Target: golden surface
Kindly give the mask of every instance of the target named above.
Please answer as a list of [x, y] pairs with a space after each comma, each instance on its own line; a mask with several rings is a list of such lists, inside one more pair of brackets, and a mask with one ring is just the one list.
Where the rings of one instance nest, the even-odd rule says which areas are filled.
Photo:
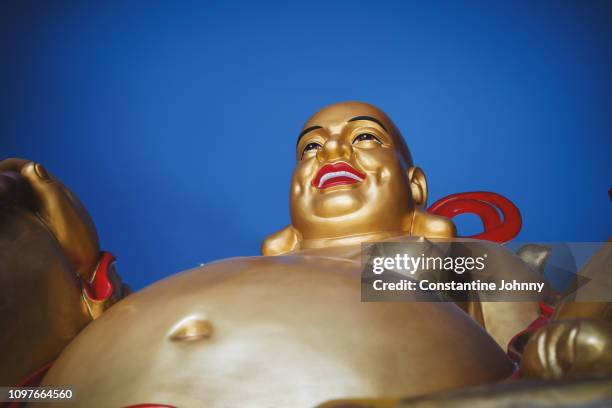
[[530, 339], [525, 347], [521, 369], [522, 376], [551, 379], [592, 377], [612, 375], [612, 323], [604, 320], [592, 319], [568, 319], [551, 322], [537, 332]]
[[[593, 300], [610, 298], [603, 292], [612, 289], [612, 275], [609, 270], [612, 263], [612, 245], [607, 243], [587, 262], [580, 272], [580, 277], [588, 277], [590, 280], [573, 294], [562, 301], [553, 314], [551, 322], [534, 333], [525, 346], [521, 368], [523, 376], [550, 379], [612, 376], [612, 304], [604, 301], [580, 301], [586, 299]], [[578, 301], [573, 301], [575, 297]]]
[[44, 224], [34, 215], [28, 211], [8, 207], [0, 209], [0, 286], [2, 293], [0, 300], [0, 348], [2, 355], [0, 362], [0, 385], [14, 385], [19, 383], [36, 370], [54, 359], [71, 339], [91, 320], [81, 301], [80, 283], [70, 264]]
[[517, 381], [443, 392], [406, 399], [396, 404], [392, 401], [382, 400], [330, 401], [315, 408], [493, 408], [595, 408], [612, 406], [612, 377], [601, 379], [584, 380], [524, 381]]
[[44, 380], [44, 385], [70, 385], [78, 397], [78, 406], [89, 407], [121, 406], [145, 402], [165, 403], [181, 407], [309, 407], [333, 398], [366, 397], [399, 397], [495, 381], [510, 375], [511, 366], [504, 353], [484, 330], [453, 304], [408, 302], [364, 303], [360, 301], [360, 247], [344, 247], [332, 257], [331, 248], [305, 251], [288, 256], [239, 258], [217, 262], [167, 278], [119, 302], [86, 328], [64, 351]]
[[46, 226], [59, 244], [66, 257], [71, 263], [77, 274], [87, 281], [91, 278], [99, 257], [99, 246], [97, 233], [94, 225], [86, 209], [75, 195], [41, 165], [27, 160], [14, 158], [0, 161], [0, 172], [7, 171], [14, 171], [21, 175], [21, 181], [28, 184], [29, 197], [24, 197], [24, 202], [16, 203], [21, 207], [30, 209]]
[[[490, 305], [483, 303], [462, 304], [473, 320], [455, 304], [406, 302], [364, 303], [360, 301], [360, 242], [413, 237], [448, 238], [456, 235], [452, 221], [425, 213], [428, 191], [424, 172], [414, 165], [407, 146], [393, 122], [377, 107], [350, 101], [326, 107], [307, 120], [296, 148], [296, 163], [290, 187], [291, 225], [265, 239], [261, 250], [265, 257], [239, 258], [217, 262], [165, 279], [118, 303], [80, 333], [61, 354], [42, 385], [70, 386], [77, 397], [76, 407], [114, 407], [146, 402], [165, 403], [182, 407], [309, 407], [333, 398], [382, 398], [375, 406], [388, 407], [395, 399], [498, 381], [511, 373], [511, 364], [493, 338], [502, 345], [512, 333], [524, 328], [538, 310], [531, 304]], [[63, 252], [79, 275], [89, 280], [97, 257], [97, 236], [85, 210], [65, 187], [36, 164], [20, 161], [0, 162], [0, 170], [17, 169], [33, 188], [35, 211], [56, 238]], [[312, 184], [321, 167], [342, 162], [366, 176], [358, 182], [321, 188]], [[580, 321], [587, 340], [598, 334], [608, 338], [600, 324]], [[560, 330], [555, 347], [567, 347], [575, 331]], [[25, 326], [32, 323], [32, 306], [24, 306]], [[45, 286], [38, 286], [38, 303], [50, 290]], [[70, 292], [69, 284], [59, 294]], [[608, 345], [603, 339], [595, 344]]]
[[[424, 211], [427, 199], [427, 185], [425, 176], [421, 169], [414, 166], [408, 149], [399, 131], [385, 113], [372, 105], [356, 102], [345, 102], [326, 107], [312, 116], [303, 127], [303, 131], [317, 127], [302, 136], [296, 148], [297, 162], [293, 172], [290, 191], [291, 225], [265, 240], [261, 249], [264, 255], [275, 255], [298, 249], [328, 247], [384, 239], [392, 236], [407, 235], [444, 238], [455, 236], [455, 228], [451, 220], [429, 214]], [[311, 183], [324, 165], [344, 161], [367, 177], [357, 184], [333, 186], [320, 190]], [[371, 140], [357, 141], [357, 135], [368, 134], [377, 138], [379, 142]], [[318, 148], [305, 151], [306, 146], [315, 144]], [[373, 119], [353, 120], [368, 117]]]
[[74, 194], [39, 164], [21, 159], [7, 159], [0, 162], [0, 175], [5, 176], [9, 171], [13, 184], [13, 189], [6, 189], [6, 184], [0, 186], [0, 224], [0, 328], [0, 348], [3, 352], [0, 367], [0, 385], [16, 385], [23, 381], [36, 370], [51, 362], [79, 331], [93, 318], [98, 316], [117, 299], [122, 286], [114, 274], [116, 293], [107, 301], [93, 301], [84, 295], [83, 286], [92, 278], [99, 258], [98, 240], [95, 228], [86, 210]]

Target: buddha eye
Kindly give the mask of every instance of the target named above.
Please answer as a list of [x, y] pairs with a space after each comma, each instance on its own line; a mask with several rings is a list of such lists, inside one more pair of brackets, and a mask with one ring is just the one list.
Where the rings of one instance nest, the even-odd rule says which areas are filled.
[[382, 144], [381, 140], [377, 137], [372, 134], [368, 133], [361, 133], [354, 138], [352, 144], [354, 144], [365, 141], [373, 141], [379, 144]]
[[320, 144], [315, 142], [310, 142], [312, 143], [309, 143], [304, 147], [301, 158], [303, 158], [307, 151], [317, 150], [321, 148], [321, 146]]

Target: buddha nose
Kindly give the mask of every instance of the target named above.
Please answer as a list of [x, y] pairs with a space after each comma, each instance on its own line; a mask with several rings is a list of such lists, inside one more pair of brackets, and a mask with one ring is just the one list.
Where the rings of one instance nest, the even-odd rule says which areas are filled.
[[333, 139], [328, 139], [320, 150], [317, 152], [317, 156], [318, 160], [322, 162], [326, 162], [341, 159], [347, 160], [350, 159], [353, 150], [351, 145], [341, 140]]

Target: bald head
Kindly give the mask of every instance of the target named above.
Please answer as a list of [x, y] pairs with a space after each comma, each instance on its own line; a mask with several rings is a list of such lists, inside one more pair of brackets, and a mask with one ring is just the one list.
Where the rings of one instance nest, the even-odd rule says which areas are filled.
[[298, 138], [298, 144], [302, 137], [313, 131], [324, 128], [332, 132], [339, 132], [349, 123], [356, 121], [361, 121], [374, 123], [381, 127], [392, 139], [396, 150], [403, 160], [406, 167], [412, 166], [412, 158], [409, 150], [400, 132], [390, 118], [380, 109], [370, 104], [354, 101], [335, 103], [325, 107], [312, 115], [304, 125]]

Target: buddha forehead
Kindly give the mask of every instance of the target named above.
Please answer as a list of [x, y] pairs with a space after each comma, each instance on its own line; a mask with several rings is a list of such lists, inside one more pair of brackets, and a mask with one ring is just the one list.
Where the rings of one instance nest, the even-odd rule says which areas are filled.
[[401, 134], [389, 117], [380, 109], [370, 104], [354, 101], [333, 104], [325, 107], [311, 116], [302, 128], [302, 132], [314, 127], [318, 128], [322, 128], [332, 134], [339, 134], [349, 124], [362, 118], [379, 124], [392, 139], [397, 151], [406, 161], [407, 165], [412, 165], [411, 155]]

